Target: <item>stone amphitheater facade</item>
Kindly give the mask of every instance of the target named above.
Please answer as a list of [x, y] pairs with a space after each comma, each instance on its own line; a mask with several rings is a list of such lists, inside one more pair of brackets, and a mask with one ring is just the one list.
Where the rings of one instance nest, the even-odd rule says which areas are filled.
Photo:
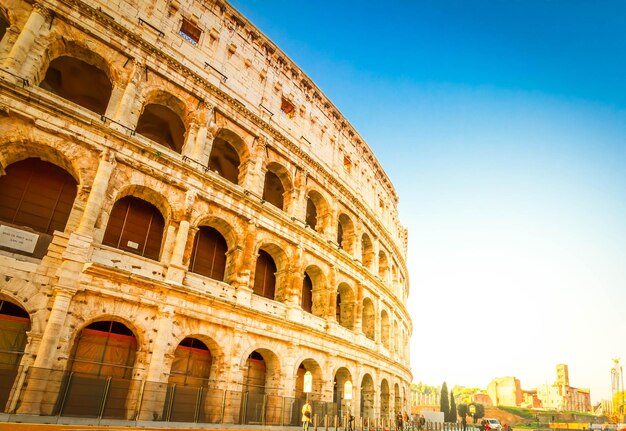
[[[325, 95], [278, 47], [229, 4], [221, 1], [165, 0], [56, 1], [0, 0], [0, 335], [0, 403], [6, 414], [57, 415], [126, 419], [278, 424], [290, 423], [306, 395], [313, 399], [316, 415], [352, 413], [361, 418], [387, 418], [409, 409], [410, 385], [409, 347], [412, 325], [406, 306], [409, 289], [406, 261], [407, 231], [398, 221], [396, 191], [369, 147]], [[186, 393], [195, 401], [192, 420], [182, 398]], [[346, 381], [353, 384], [352, 398], [346, 397]], [[89, 398], [108, 399], [94, 407]]]

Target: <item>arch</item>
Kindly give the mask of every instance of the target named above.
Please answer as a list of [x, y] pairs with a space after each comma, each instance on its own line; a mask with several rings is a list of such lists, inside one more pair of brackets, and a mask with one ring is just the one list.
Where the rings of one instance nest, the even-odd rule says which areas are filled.
[[312, 389], [311, 394], [316, 394], [321, 396], [324, 382], [322, 370], [318, 362], [312, 358], [307, 358], [300, 361], [295, 373], [295, 382], [296, 380], [295, 394], [296, 398], [301, 398], [304, 393], [304, 376], [305, 372], [310, 371], [312, 375]]
[[226, 269], [228, 245], [225, 239], [217, 229], [209, 226], [200, 226], [194, 238], [189, 268], [191, 272], [197, 273], [219, 281], [224, 281]]
[[31, 322], [29, 314], [20, 306], [12, 302], [0, 299], [0, 408], [4, 408], [9, 398], [14, 383], [19, 371], [22, 357], [24, 353], [27, 342], [27, 334], [31, 327]]
[[321, 193], [316, 190], [312, 189], [307, 192], [306, 215], [305, 220], [306, 224], [316, 231], [322, 233], [326, 230], [327, 224], [327, 220], [329, 216], [329, 208], [328, 203]]
[[301, 291], [301, 308], [308, 313], [312, 313], [313, 297], [313, 283], [310, 277], [306, 271], [305, 272], [303, 277], [303, 281]]
[[380, 400], [381, 418], [390, 418], [390, 392], [389, 385], [386, 379], [382, 379], [380, 387]]
[[140, 134], [153, 141], [178, 153], [181, 153], [185, 138], [186, 129], [180, 115], [169, 106], [158, 103], [148, 103], [143, 106], [142, 114], [139, 117], [135, 131]]
[[274, 260], [270, 254], [264, 250], [259, 250], [259, 251], [256, 263], [254, 280], [253, 293], [271, 299], [275, 299], [276, 281], [276, 276], [277, 268]]
[[266, 201], [284, 211], [289, 203], [288, 200], [288, 193], [291, 189], [291, 179], [286, 169], [278, 163], [272, 162], [267, 165], [264, 183], [263, 194], [263, 200]]
[[327, 302], [325, 293], [324, 291], [326, 283], [325, 275], [321, 268], [316, 265], [308, 265], [305, 270], [305, 274], [309, 276], [312, 285], [311, 290], [311, 313], [316, 316], [320, 317], [324, 317]]
[[337, 322], [342, 326], [348, 329], [354, 329], [355, 312], [355, 305], [354, 301], [355, 297], [353, 289], [346, 283], [341, 283], [338, 288], [337, 293], [336, 313], [337, 317]]
[[260, 348], [255, 350], [248, 355], [246, 360], [244, 378], [242, 385], [244, 393], [247, 393], [248, 402], [248, 406], [254, 406], [257, 408], [247, 408], [244, 420], [246, 424], [256, 424], [263, 423], [271, 425], [280, 423], [280, 410], [277, 404], [281, 402], [280, 397], [268, 396], [276, 394], [280, 385], [280, 376], [281, 372], [278, 358], [273, 352], [267, 349]]
[[211, 148], [211, 152], [209, 158], [208, 167], [229, 181], [235, 184], [241, 184], [243, 173], [241, 169], [242, 160], [248, 159], [248, 149], [241, 137], [231, 130], [225, 129], [221, 129], [216, 135]]
[[372, 269], [372, 265], [374, 260], [374, 256], [373, 245], [369, 235], [367, 233], [363, 233], [361, 237], [361, 253], [362, 251], [361, 259], [363, 266], [370, 270]]
[[371, 420], [375, 418], [374, 401], [375, 394], [374, 383], [373, 379], [369, 373], [365, 373], [361, 381], [360, 407], [361, 417], [365, 419], [369, 419]]
[[116, 201], [110, 214], [102, 244], [114, 247], [155, 260], [159, 259], [165, 223], [162, 213], [152, 204], [140, 198], [128, 195]]
[[339, 247], [343, 249], [349, 253], [353, 253], [354, 243], [354, 225], [350, 217], [344, 213], [341, 213], [338, 220], [337, 241]]
[[83, 58], [79, 58], [74, 55], [61, 55], [55, 58], [48, 64], [44, 78], [38, 85], [42, 88], [94, 112], [100, 115], [105, 115], [112, 92], [113, 86], [109, 76], [108, 66], [105, 60], [93, 52], [80, 50]]
[[63, 169], [53, 164], [37, 158], [28, 158], [9, 165], [5, 171], [5, 175], [0, 177], [0, 220], [10, 224], [28, 227], [42, 233], [51, 234], [56, 230], [64, 231], [77, 194], [77, 183], [73, 176]]
[[213, 357], [211, 351], [203, 341], [193, 337], [187, 337], [180, 342], [175, 351], [169, 376], [165, 402], [164, 416], [167, 420], [181, 422], [192, 422], [198, 417], [207, 417], [207, 403], [200, 403], [190, 402], [190, 400], [199, 400], [203, 392], [207, 389], [212, 367]]
[[362, 324], [362, 330], [366, 337], [372, 340], [375, 340], [375, 316], [375, 308], [373, 302], [369, 297], [363, 298]]
[[381, 279], [386, 280], [388, 272], [388, 261], [386, 253], [382, 250], [380, 250], [379, 253], [379, 257], [378, 274]]
[[352, 376], [348, 368], [344, 367], [339, 367], [336, 371], [334, 376], [333, 393], [333, 402], [337, 407], [337, 415], [340, 417], [346, 416], [343, 412], [347, 411], [348, 406], [347, 405], [348, 401], [344, 400], [344, 386], [347, 381], [352, 381]]
[[386, 310], [381, 310], [381, 341], [384, 347], [389, 350], [390, 348], [390, 325], [389, 316]]
[[101, 400], [105, 393], [115, 393], [116, 397], [109, 397], [102, 415], [109, 418], [122, 419], [127, 419], [128, 415], [126, 403], [129, 396], [137, 348], [137, 340], [133, 331], [124, 324], [114, 320], [96, 320], [83, 328], [75, 339], [68, 365], [68, 376], [64, 385], [67, 389], [62, 414], [72, 416], [81, 416], [96, 417], [100, 414]]
[[5, 8], [0, 8], [0, 41], [3, 39], [7, 31], [10, 27], [10, 20], [8, 15], [4, 9]]

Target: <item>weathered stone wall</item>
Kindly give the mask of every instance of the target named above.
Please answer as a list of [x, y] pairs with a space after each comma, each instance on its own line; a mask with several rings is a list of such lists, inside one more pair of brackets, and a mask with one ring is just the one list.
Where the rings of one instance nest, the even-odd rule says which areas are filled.
[[[213, 358], [211, 376], [215, 387], [240, 390], [249, 353], [261, 351], [281, 395], [294, 396], [298, 368], [303, 362], [314, 371], [314, 388], [326, 400], [332, 400], [335, 376], [348, 375], [355, 387], [354, 407], [358, 410], [362, 381], [368, 407], [407, 408], [410, 376], [408, 342], [413, 329], [406, 305], [409, 288], [405, 256], [407, 232], [398, 222], [396, 192], [369, 148], [321, 91], [278, 48], [235, 10], [223, 2], [135, 1], [29, 3], [17, 0], [1, 0], [0, 6], [9, 24], [0, 48], [0, 176], [10, 164], [34, 156], [66, 169], [78, 182], [78, 191], [65, 232], [56, 232], [42, 260], [0, 250], [0, 298], [17, 304], [29, 313], [32, 324], [22, 366], [64, 370], [81, 329], [95, 321], [109, 320], [121, 322], [134, 332], [138, 348], [132, 377], [167, 383], [175, 349], [188, 336], [207, 344]], [[114, 203], [129, 194], [155, 205], [166, 222], [158, 261], [101, 244]], [[113, 87], [103, 116], [39, 86], [52, 62], [65, 55], [104, 70]], [[201, 225], [216, 228], [228, 244], [226, 276], [221, 282], [188, 271], [195, 234]], [[147, 104], [166, 106], [181, 119], [186, 132], [180, 154], [134, 131]], [[217, 138], [228, 140], [240, 158], [238, 184], [233, 184], [207, 168], [213, 142]], [[253, 294], [254, 264], [260, 249], [271, 254], [277, 265], [275, 301]], [[263, 200], [264, 179], [269, 170], [277, 175], [285, 189], [282, 211]], [[313, 279], [313, 313], [299, 307], [304, 271]], [[183, 18], [202, 30], [196, 45], [179, 34]], [[317, 227], [305, 225], [306, 198], [314, 200], [318, 213]], [[337, 293], [342, 295], [340, 322], [335, 319]], [[292, 115], [280, 112], [285, 101], [296, 109]], [[345, 229], [342, 244], [337, 244], [339, 223]]]

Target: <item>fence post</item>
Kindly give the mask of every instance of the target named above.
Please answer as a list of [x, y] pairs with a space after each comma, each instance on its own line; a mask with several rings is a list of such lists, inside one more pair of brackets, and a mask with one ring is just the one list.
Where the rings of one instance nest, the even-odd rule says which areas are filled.
[[325, 431], [328, 431], [328, 416], [329, 415], [325, 414], [324, 419], [324, 423]]
[[198, 391], [197, 394], [194, 417], [194, 423], [198, 423], [198, 419], [200, 411], [201, 402], [203, 390], [203, 386], [200, 386]]
[[264, 427], [266, 424], [266, 418], [267, 398], [267, 394], [264, 394], [263, 397], [262, 407], [261, 414], [261, 423]]
[[104, 411], [108, 394], [110, 388], [111, 380], [112, 378], [109, 376], [106, 381], [105, 387], [103, 393], [100, 409], [98, 416], [98, 422], [101, 419]]
[[145, 392], [146, 380], [143, 380], [140, 389], [137, 406], [135, 410], [135, 414], [133, 420], [135, 420], [136, 421], [140, 414], [143, 401], [144, 393]]
[[170, 421], [171, 413], [176, 390], [176, 384], [174, 383], [171, 387], [170, 395], [166, 411], [166, 415], [165, 419], [168, 423]]
[[227, 390], [225, 389], [224, 388], [222, 400], [221, 412], [220, 423], [223, 424], [224, 420], [225, 409], [226, 405], [226, 396]]
[[70, 372], [63, 395], [61, 403], [59, 410], [58, 416], [62, 416], [62, 414], [67, 396], [74, 372]]

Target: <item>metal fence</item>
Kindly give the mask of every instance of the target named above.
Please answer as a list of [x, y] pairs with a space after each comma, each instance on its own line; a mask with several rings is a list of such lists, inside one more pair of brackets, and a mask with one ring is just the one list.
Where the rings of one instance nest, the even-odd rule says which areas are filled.
[[[3, 413], [10, 415], [11, 421], [19, 421], [30, 415], [45, 417], [48, 422], [59, 422], [61, 418], [78, 418], [84, 423], [98, 423], [102, 421], [139, 422], [176, 422], [206, 424], [301, 426], [301, 410], [306, 397], [288, 397], [263, 393], [257, 388], [241, 391], [236, 391], [213, 388], [207, 383], [195, 386], [170, 383], [161, 383], [30, 367], [24, 373], [20, 367], [0, 363], [0, 407]], [[417, 423], [412, 421], [399, 421], [394, 414], [375, 415], [370, 412], [370, 418], [347, 416], [340, 403], [322, 401], [320, 394], [309, 394], [313, 410], [311, 429], [321, 428], [325, 430], [342, 428], [348, 431], [418, 431]], [[463, 431], [459, 424], [441, 424], [428, 422], [422, 431]]]

